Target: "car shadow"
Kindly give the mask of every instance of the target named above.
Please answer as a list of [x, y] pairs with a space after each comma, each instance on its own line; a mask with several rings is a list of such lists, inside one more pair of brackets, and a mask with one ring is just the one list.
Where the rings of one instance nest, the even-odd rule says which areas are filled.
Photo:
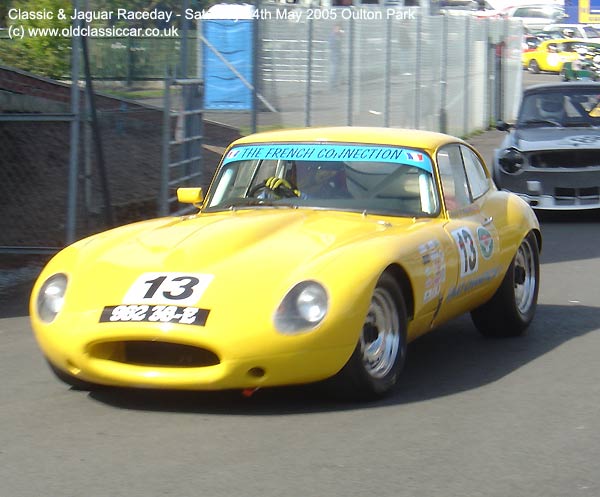
[[451, 395], [478, 388], [498, 380], [568, 341], [597, 330], [600, 319], [600, 308], [579, 306], [539, 305], [534, 321], [525, 337], [506, 339], [486, 339], [479, 335], [468, 316], [463, 316], [418, 339], [409, 346], [408, 356], [398, 389], [389, 397], [371, 402], [343, 401], [321, 385], [261, 389], [246, 398], [238, 391], [216, 392], [179, 392], [107, 388], [89, 393], [94, 400], [122, 409], [153, 411], [254, 416], [320, 413], [416, 403]]

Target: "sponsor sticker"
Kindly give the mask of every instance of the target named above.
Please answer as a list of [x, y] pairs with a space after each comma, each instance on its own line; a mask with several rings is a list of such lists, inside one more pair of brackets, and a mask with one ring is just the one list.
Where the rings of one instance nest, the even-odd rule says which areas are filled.
[[333, 162], [331, 161], [382, 162], [408, 164], [430, 172], [432, 168], [430, 157], [422, 152], [397, 147], [374, 145], [315, 143], [277, 143], [273, 144], [249, 145], [238, 146], [228, 152], [224, 159], [223, 164], [235, 161], [252, 160], [297, 160]]
[[487, 229], [482, 226], [477, 228], [477, 235], [479, 244], [481, 251], [482, 257], [487, 260], [491, 259], [494, 249], [494, 242], [493, 238], [491, 234]]

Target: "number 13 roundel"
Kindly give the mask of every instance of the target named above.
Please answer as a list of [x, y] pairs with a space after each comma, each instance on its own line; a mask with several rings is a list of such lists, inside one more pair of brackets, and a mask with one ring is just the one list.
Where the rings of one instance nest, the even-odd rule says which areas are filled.
[[213, 279], [213, 275], [199, 273], [157, 272], [148, 272], [139, 276], [126, 293], [122, 303], [127, 304], [159, 304], [192, 305], [197, 303]]
[[452, 235], [457, 245], [460, 259], [459, 264], [460, 269], [459, 273], [461, 278], [474, 273], [478, 270], [478, 253], [475, 240], [469, 229], [463, 227], [452, 232]]

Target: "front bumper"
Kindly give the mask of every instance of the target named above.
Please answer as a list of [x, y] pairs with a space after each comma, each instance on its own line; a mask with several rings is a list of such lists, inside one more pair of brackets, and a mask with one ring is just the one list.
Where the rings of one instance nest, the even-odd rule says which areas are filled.
[[542, 210], [583, 210], [600, 208], [600, 168], [559, 171], [555, 170], [530, 169], [522, 169], [518, 174], [508, 174], [500, 170], [497, 180], [501, 189], [515, 193], [525, 200], [532, 208]]
[[56, 356], [49, 359], [54, 366], [81, 380], [102, 385], [138, 388], [205, 391], [269, 387], [309, 383], [325, 379], [337, 373], [354, 349], [346, 346], [333, 349], [313, 350], [305, 350], [266, 356], [223, 361], [216, 365], [201, 367], [156, 367], [145, 365], [128, 364], [117, 361], [82, 355], [75, 357]]
[[241, 334], [228, 333], [222, 328], [194, 326], [168, 323], [163, 324], [123, 323], [93, 323], [82, 314], [58, 324], [44, 325], [34, 318], [32, 325], [39, 345], [48, 361], [57, 368], [72, 376], [88, 383], [123, 387], [184, 390], [212, 390], [253, 388], [308, 383], [328, 378], [338, 372], [348, 360], [356, 345], [358, 330], [352, 333], [353, 323], [333, 320], [312, 331], [296, 335], [283, 335], [265, 326], [246, 324]]

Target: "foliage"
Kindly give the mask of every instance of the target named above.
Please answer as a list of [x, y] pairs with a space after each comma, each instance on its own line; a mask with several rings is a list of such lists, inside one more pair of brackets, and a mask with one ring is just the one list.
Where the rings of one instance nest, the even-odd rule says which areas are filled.
[[[68, 75], [70, 66], [71, 39], [59, 36], [48, 36], [28, 37], [26, 33], [22, 39], [6, 39], [0, 40], [0, 63], [50, 77], [59, 78]], [[41, 12], [45, 9], [49, 12], [57, 13], [60, 9], [64, 9], [66, 13], [71, 6], [71, 0], [9, 0], [8, 8], [13, 8], [28, 12]], [[52, 19], [37, 19], [7, 20], [7, 26], [18, 25], [26, 28], [64, 28], [70, 25], [70, 19], [60, 20], [55, 14]]]
[[[71, 45], [71, 37], [51, 36], [30, 38], [26, 36], [22, 39], [5, 39], [0, 35], [0, 64], [19, 68], [33, 73], [55, 78], [69, 77], [70, 71]], [[64, 28], [70, 26], [73, 0], [0, 0], [0, 27], [4, 26], [17, 25], [27, 28]], [[184, 0], [79, 0], [80, 9], [87, 5], [88, 10], [95, 11], [114, 11], [119, 8], [123, 8], [134, 11], [149, 11], [156, 9], [171, 11], [175, 14], [181, 14]], [[8, 20], [8, 12], [10, 8], [19, 9], [25, 12], [41, 12], [45, 10], [56, 14], [62, 8], [67, 15], [65, 20], [59, 20], [55, 14], [52, 19], [16, 20]], [[232, 0], [188, 0], [189, 7], [198, 10], [206, 9], [216, 3], [228, 2]], [[93, 25], [106, 24], [106, 21], [94, 21]], [[177, 17], [179, 23], [183, 17]]]

